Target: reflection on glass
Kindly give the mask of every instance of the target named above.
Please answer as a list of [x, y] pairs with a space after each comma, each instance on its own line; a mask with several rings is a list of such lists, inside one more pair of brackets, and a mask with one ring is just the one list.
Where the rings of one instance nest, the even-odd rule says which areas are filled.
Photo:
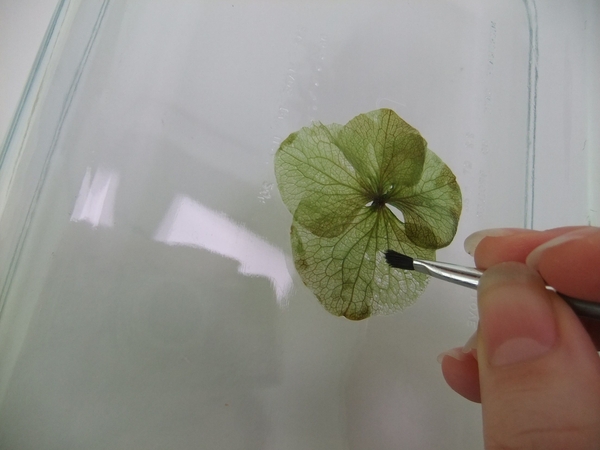
[[115, 171], [101, 168], [97, 168], [92, 179], [92, 169], [88, 166], [82, 182], [70, 220], [74, 222], [88, 222], [94, 227], [102, 226], [107, 227], [112, 227], [114, 223], [114, 209], [116, 194], [119, 182], [119, 174]]
[[275, 291], [276, 297], [280, 306], [285, 306], [286, 299], [292, 285], [292, 279], [287, 269], [284, 252], [232, 220], [222, 213], [210, 209], [185, 196], [178, 196], [173, 201], [155, 235], [156, 240], [171, 245], [182, 245], [204, 249], [237, 260], [240, 264], [238, 271], [242, 274], [252, 276], [262, 276], [269, 279]]

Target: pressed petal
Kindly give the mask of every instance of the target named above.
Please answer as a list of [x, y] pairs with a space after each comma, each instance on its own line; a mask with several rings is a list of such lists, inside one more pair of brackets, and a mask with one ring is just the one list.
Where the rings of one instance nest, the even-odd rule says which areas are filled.
[[428, 277], [413, 271], [402, 271], [392, 268], [386, 263], [383, 252], [390, 247], [413, 257], [431, 259], [436, 254], [433, 250], [420, 248], [406, 237], [403, 224], [386, 208], [379, 210], [365, 208], [354, 219], [352, 223], [343, 234], [335, 238], [325, 238], [316, 236], [295, 222], [292, 227], [292, 247], [295, 265], [303, 281], [315, 294], [324, 307], [332, 314], [358, 320], [377, 314], [385, 314], [400, 310], [415, 302], [426, 286]]
[[444, 247], [450, 244], [456, 233], [462, 206], [462, 199], [460, 189], [453, 173], [433, 151], [427, 149], [423, 173], [420, 180], [416, 185], [408, 187], [399, 186], [395, 191], [389, 203], [401, 210], [404, 216], [407, 237], [416, 244], [423, 247], [435, 249]]
[[344, 196], [354, 198], [362, 192], [355, 170], [338, 147], [333, 143], [331, 134], [325, 125], [317, 123], [310, 127], [304, 127], [299, 131], [290, 135], [281, 145], [275, 156], [275, 171], [279, 189], [283, 200], [293, 215], [304, 197], [310, 195], [316, 209], [325, 209], [331, 207], [327, 197], [331, 195], [336, 195], [341, 202]]
[[306, 194], [300, 202], [294, 214], [294, 220], [315, 235], [323, 237], [334, 237], [340, 235], [351, 223], [353, 219], [360, 210], [365, 207], [366, 201], [363, 195], [359, 193], [335, 193], [315, 192], [313, 191]]
[[[357, 116], [344, 126], [315, 124], [290, 135], [281, 145], [275, 157], [275, 171], [282, 198], [293, 216], [291, 242], [295, 265], [302, 279], [329, 312], [355, 320], [399, 310], [413, 303], [426, 287], [427, 276], [416, 272], [393, 269], [386, 263], [383, 252], [390, 248], [413, 257], [435, 259], [435, 250], [448, 244], [455, 234], [461, 207], [461, 194], [452, 171], [428, 148], [426, 142], [417, 131], [390, 110], [384, 109]], [[394, 205], [403, 212], [405, 223], [401, 222], [385, 204]]]
[[361, 178], [361, 182], [373, 193], [383, 193], [395, 185], [411, 186], [418, 182], [423, 168], [427, 143], [421, 136], [418, 131], [407, 123], [391, 110], [387, 109], [380, 109], [355, 117], [333, 135], [335, 141]]

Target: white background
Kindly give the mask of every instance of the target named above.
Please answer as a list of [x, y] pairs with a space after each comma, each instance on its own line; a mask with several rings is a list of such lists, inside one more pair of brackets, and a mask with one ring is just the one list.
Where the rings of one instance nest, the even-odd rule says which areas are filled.
[[[356, 324], [328, 315], [296, 278], [289, 298], [285, 297], [290, 281], [272, 248], [289, 249], [289, 216], [273, 187], [272, 152], [287, 134], [317, 117], [326, 123], [347, 121], [354, 113], [391, 105], [420, 129], [436, 151], [455, 170], [464, 188], [465, 207], [455, 245], [439, 253], [440, 260], [468, 263], [460, 242], [475, 228], [522, 225], [528, 114], [528, 63], [531, 25], [520, 0], [487, 4], [460, 0], [363, 4], [339, 11], [323, 3], [289, 9], [247, 4], [174, 2], [112, 1], [89, 55], [84, 51], [103, 1], [84, 1], [72, 28], [64, 28], [60, 76], [47, 76], [41, 90], [42, 103], [21, 153], [37, 163], [49, 148], [54, 154], [0, 324], [3, 360], [0, 371], [0, 448], [198, 448], [295, 448], [380, 448], [481, 448], [480, 408], [460, 398], [445, 385], [434, 355], [467, 339], [477, 322], [474, 294], [457, 287], [432, 282], [423, 298], [407, 312]], [[596, 57], [592, 9], [574, 1], [569, 8], [553, 0], [539, 4], [539, 73], [537, 113], [536, 227], [581, 223], [585, 210], [585, 151], [593, 147], [590, 96]], [[2, 102], [7, 110], [0, 134], [5, 135], [56, 2], [0, 1]], [[16, 248], [39, 172], [45, 166], [21, 163], [2, 220]]]

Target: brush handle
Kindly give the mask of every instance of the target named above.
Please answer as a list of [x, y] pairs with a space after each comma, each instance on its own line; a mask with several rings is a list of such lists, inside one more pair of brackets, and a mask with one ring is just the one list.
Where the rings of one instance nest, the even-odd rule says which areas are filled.
[[[480, 278], [483, 272], [478, 269], [434, 261], [427, 261], [414, 259], [413, 262], [413, 270], [442, 280], [473, 289], [477, 289]], [[546, 286], [546, 289], [557, 293], [572, 309], [578, 316], [593, 319], [600, 320], [600, 302], [595, 302], [587, 301], [571, 297], [558, 292], [552, 286]]]
[[[480, 277], [482, 272], [474, 268], [466, 268], [445, 263], [426, 263], [422, 261], [414, 260], [414, 270], [429, 275], [442, 280], [451, 282], [455, 284], [473, 289], [477, 289]], [[557, 291], [552, 286], [546, 286], [546, 289], [556, 293], [570, 306], [577, 316], [600, 320], [600, 303], [583, 300], [568, 296]], [[460, 268], [460, 273], [456, 272], [457, 268]]]
[[558, 295], [565, 300], [565, 301], [579, 317], [584, 317], [593, 319], [600, 320], [600, 303], [596, 302], [586, 301], [579, 299], [574, 298], [557, 292]]

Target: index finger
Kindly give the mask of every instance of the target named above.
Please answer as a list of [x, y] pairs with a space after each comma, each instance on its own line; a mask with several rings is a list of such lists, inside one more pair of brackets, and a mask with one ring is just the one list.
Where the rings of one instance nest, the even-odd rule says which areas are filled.
[[465, 250], [474, 257], [475, 261], [477, 267], [484, 270], [499, 263], [512, 261], [525, 263], [527, 256], [537, 247], [552, 239], [576, 230], [582, 229], [588, 227], [563, 227], [542, 231], [512, 228], [482, 230], [472, 234], [465, 241]]
[[531, 252], [526, 260], [527, 265], [538, 271], [544, 280], [560, 292], [583, 300], [600, 301], [600, 228], [588, 227], [564, 234], [544, 243]]
[[[509, 261], [526, 262], [531, 267], [538, 271], [546, 282], [564, 294], [585, 300], [600, 301], [600, 233], [600, 228], [592, 227], [565, 227], [542, 231], [513, 229], [497, 230], [484, 230], [468, 237], [465, 246], [475, 247], [474, 256], [477, 267], [485, 269], [499, 263]], [[485, 234], [492, 233], [491, 237]]]
[[[600, 232], [600, 228], [592, 227], [565, 227], [542, 231], [518, 229], [483, 230], [468, 237], [465, 243], [465, 249], [474, 256], [477, 267], [485, 269], [502, 262], [510, 261], [525, 262], [540, 273], [545, 282], [564, 294], [589, 301], [600, 301]], [[596, 344], [596, 348], [600, 350], [600, 321], [592, 319], [580, 318], [582, 323]]]

